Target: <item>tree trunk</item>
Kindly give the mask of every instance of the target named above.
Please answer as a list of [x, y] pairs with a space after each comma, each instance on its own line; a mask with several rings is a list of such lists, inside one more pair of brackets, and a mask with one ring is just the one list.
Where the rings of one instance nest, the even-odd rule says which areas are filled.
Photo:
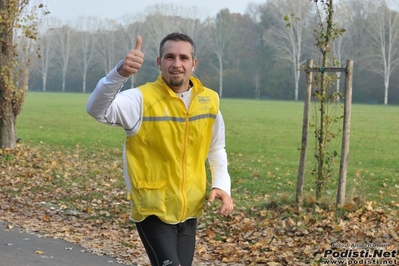
[[[325, 188], [327, 178], [325, 166], [326, 146], [327, 142], [326, 117], [328, 99], [327, 94], [327, 75], [323, 70], [321, 71], [320, 88], [320, 113], [319, 130], [317, 142], [317, 162], [318, 160], [317, 169], [316, 196], [317, 201], [318, 199], [319, 201]], [[330, 0], [328, 9], [327, 26], [327, 32], [324, 38], [323, 56], [322, 69], [326, 68], [328, 65], [330, 45], [330, 39], [332, 35], [333, 19], [333, 0]]]
[[[15, 106], [18, 102], [18, 100], [9, 81], [11, 76], [10, 70], [7, 70], [0, 74], [0, 148], [8, 148], [12, 149], [16, 148], [16, 141], [15, 124], [16, 120], [15, 113]], [[2, 54], [0, 57], [0, 69], [1, 68], [7, 69], [7, 65], [3, 63], [7, 63], [1, 59], [5, 58]]]
[[219, 58], [219, 97], [221, 98], [223, 97], [222, 93], [223, 95], [223, 63], [221, 55]]
[[385, 78], [384, 87], [384, 105], [387, 105], [388, 103], [388, 94], [389, 82], [389, 78]]
[[[299, 63], [298, 66], [295, 66], [294, 72], [295, 84], [295, 101], [298, 101], [299, 84], [299, 83], [301, 67]], [[297, 61], [299, 62], [299, 60]]]
[[43, 82], [43, 86], [42, 91], [45, 92], [46, 90], [47, 75], [47, 73], [45, 72], [43, 72], [42, 80]]
[[[16, 70], [16, 62], [17, 54], [13, 42], [13, 35], [20, 12], [28, 3], [30, 1], [10, 0], [0, 0], [0, 28], [0, 148], [5, 148], [16, 149], [16, 136], [15, 129], [16, 117], [21, 109], [26, 86], [23, 83], [25, 77], [23, 72], [19, 77]], [[16, 85], [22, 86], [17, 89]]]
[[15, 124], [16, 120], [14, 115], [12, 111], [11, 104], [9, 103], [5, 103], [11, 105], [6, 109], [9, 110], [9, 114], [5, 114], [6, 118], [0, 119], [0, 144], [1, 144], [0, 148], [6, 148], [15, 149], [16, 147], [16, 139], [17, 139], [15, 131]]
[[86, 78], [87, 74], [85, 69], [84, 72], [82, 84], [82, 92], [85, 93], [86, 91]]

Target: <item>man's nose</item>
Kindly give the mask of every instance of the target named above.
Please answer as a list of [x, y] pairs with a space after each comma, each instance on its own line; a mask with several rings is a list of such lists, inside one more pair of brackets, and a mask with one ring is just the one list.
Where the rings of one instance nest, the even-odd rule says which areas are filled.
[[172, 66], [178, 68], [182, 66], [181, 61], [182, 60], [177, 59], [176, 58], [173, 62]]

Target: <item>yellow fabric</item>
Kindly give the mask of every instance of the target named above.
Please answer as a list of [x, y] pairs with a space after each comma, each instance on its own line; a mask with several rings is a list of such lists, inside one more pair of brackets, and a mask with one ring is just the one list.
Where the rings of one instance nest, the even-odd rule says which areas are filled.
[[163, 81], [160, 75], [157, 80], [139, 87], [143, 96], [143, 119], [141, 127], [137, 134], [126, 139], [126, 153], [131, 184], [130, 198], [132, 199], [132, 217], [134, 221], [141, 221], [150, 215], [156, 215], [163, 221], [167, 223], [178, 223], [193, 217], [198, 217], [202, 215], [206, 189], [206, 176], [205, 163], [209, 150], [213, 125], [219, 109], [219, 98], [216, 92], [204, 87], [197, 78], [192, 76], [190, 79], [193, 85], [189, 110], [185, 107], [184, 103]]

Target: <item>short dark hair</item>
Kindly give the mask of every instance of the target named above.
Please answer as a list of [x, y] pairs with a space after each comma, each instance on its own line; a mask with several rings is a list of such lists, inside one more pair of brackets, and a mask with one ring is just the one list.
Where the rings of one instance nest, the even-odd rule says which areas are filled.
[[196, 46], [193, 40], [187, 35], [182, 33], [176, 32], [174, 32], [169, 34], [165, 37], [163, 39], [160, 43], [159, 52], [159, 56], [161, 57], [163, 52], [164, 44], [168, 41], [180, 41], [189, 42], [192, 46], [192, 55], [193, 59], [195, 58], [196, 48]]

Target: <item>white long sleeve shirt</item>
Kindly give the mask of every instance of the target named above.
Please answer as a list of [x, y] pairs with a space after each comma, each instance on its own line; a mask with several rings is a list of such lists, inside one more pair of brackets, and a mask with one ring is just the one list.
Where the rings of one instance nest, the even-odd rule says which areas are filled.
[[[100, 122], [115, 126], [120, 126], [125, 129], [126, 136], [133, 136], [140, 130], [143, 113], [143, 98], [140, 90], [136, 88], [123, 91], [120, 90], [128, 78], [119, 75], [117, 69], [122, 62], [121, 62], [103, 78], [98, 83], [95, 89], [89, 97], [86, 108], [87, 112], [93, 117]], [[230, 195], [231, 186], [231, 182], [228, 170], [227, 154], [225, 148], [225, 127], [222, 115], [219, 111], [212, 129], [212, 137], [210, 149], [208, 155], [208, 161], [210, 166], [212, 179], [212, 188], [219, 188], [226, 192]], [[183, 93], [176, 93], [185, 104], [187, 109], [190, 103], [191, 89]], [[128, 191], [130, 191], [130, 179], [127, 170], [125, 158], [125, 147], [123, 153], [124, 175]]]

